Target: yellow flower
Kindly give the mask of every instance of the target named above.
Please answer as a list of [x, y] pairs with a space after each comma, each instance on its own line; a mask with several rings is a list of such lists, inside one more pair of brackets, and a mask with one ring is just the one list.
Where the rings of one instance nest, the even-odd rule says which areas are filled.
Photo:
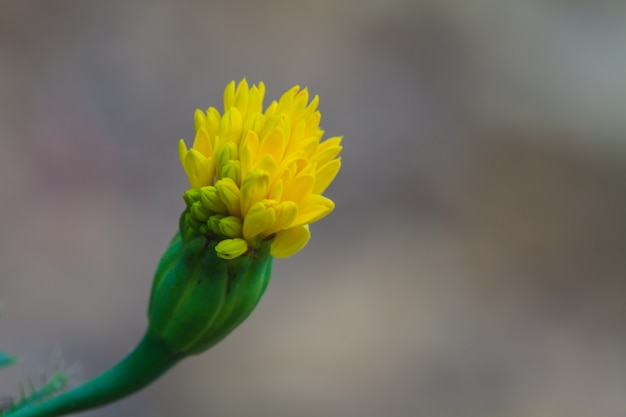
[[245, 78], [237, 85], [232, 80], [224, 91], [224, 114], [212, 106], [205, 112], [195, 110], [195, 139], [191, 149], [187, 149], [183, 138], [179, 143], [179, 157], [189, 179], [191, 187], [183, 196], [188, 208], [185, 218], [189, 233], [209, 235], [221, 241], [216, 247], [219, 258], [232, 259], [246, 253], [249, 247], [257, 247], [263, 240], [271, 240], [271, 256], [286, 257], [298, 252], [309, 240], [310, 234], [308, 225], [324, 217], [334, 209], [334, 203], [322, 195], [340, 169], [341, 137], [333, 137], [322, 141], [323, 132], [319, 126], [321, 116], [317, 108], [319, 99], [316, 95], [309, 104], [308, 89], [294, 86], [264, 110], [263, 103], [265, 88], [263, 83], [249, 87]]

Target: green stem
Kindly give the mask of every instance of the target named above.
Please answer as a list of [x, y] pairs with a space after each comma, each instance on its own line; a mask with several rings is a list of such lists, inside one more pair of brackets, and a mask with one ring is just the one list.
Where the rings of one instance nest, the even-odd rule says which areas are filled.
[[53, 417], [98, 407], [125, 397], [143, 388], [155, 380], [186, 355], [170, 351], [161, 341], [147, 334], [132, 352], [118, 364], [86, 383], [58, 396], [42, 402], [17, 409], [3, 417]]

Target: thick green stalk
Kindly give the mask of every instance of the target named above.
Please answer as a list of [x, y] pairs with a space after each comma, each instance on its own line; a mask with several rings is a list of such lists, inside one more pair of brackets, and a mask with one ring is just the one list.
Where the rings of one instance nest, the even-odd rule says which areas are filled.
[[81, 411], [100, 406], [123, 398], [141, 389], [155, 380], [186, 355], [179, 353], [173, 353], [159, 340], [148, 333], [133, 351], [124, 359], [112, 368], [84, 384], [58, 396], [42, 402], [17, 409], [3, 417], [52, 417]]

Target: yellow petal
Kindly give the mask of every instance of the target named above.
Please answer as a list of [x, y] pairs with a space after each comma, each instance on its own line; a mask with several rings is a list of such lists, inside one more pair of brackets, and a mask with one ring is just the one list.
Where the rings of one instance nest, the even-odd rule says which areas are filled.
[[262, 130], [265, 124], [265, 116], [260, 112], [256, 112], [252, 113], [249, 113], [247, 117], [244, 119], [243, 126], [242, 139], [245, 139], [249, 131], [253, 131], [258, 135]]
[[285, 153], [285, 158], [291, 155], [302, 153], [301, 146], [303, 140], [305, 136], [305, 124], [300, 121], [294, 121], [293, 124], [290, 120], [289, 122], [284, 124], [289, 124], [289, 130], [285, 133], [288, 135], [289, 139]]
[[212, 145], [209, 139], [208, 133], [204, 127], [201, 127], [197, 130], [193, 146], [193, 149], [197, 150], [208, 158], [212, 155], [213, 152]]
[[234, 80], [230, 82], [229, 82], [224, 91], [224, 110], [225, 112], [234, 105], [235, 95], [235, 82]]
[[319, 127], [319, 123], [321, 119], [321, 115], [319, 111], [315, 111], [305, 122], [306, 129], [305, 127], [306, 136], [313, 136], [321, 139], [323, 132]]
[[315, 179], [313, 175], [307, 174], [299, 175], [291, 181], [289, 183], [285, 183], [282, 197], [283, 201], [293, 201], [299, 204], [307, 196], [312, 192], [315, 183]]
[[315, 194], [319, 194], [323, 193], [333, 180], [337, 174], [341, 166], [341, 158], [332, 160], [319, 168], [316, 172], [315, 177], [315, 185], [312, 192]]
[[305, 111], [302, 116], [305, 120], [313, 114], [317, 109], [319, 102], [319, 97], [320, 96], [316, 95], [314, 97], [306, 108]]
[[180, 139], [178, 143], [178, 151], [180, 162], [184, 169], [185, 165], [185, 158], [188, 151], [187, 150], [186, 145], [184, 141], [184, 139]]
[[213, 174], [211, 171], [211, 165], [206, 157], [199, 152], [191, 148], [185, 155], [184, 167], [189, 179], [192, 188], [199, 188], [212, 182]]
[[207, 126], [206, 126], [210, 139], [214, 139], [218, 135], [220, 127], [221, 120], [221, 116], [218, 110], [214, 107], [210, 107], [207, 111]]
[[270, 182], [270, 177], [266, 172], [259, 170], [252, 170], [242, 179], [241, 194], [241, 212], [244, 217], [252, 205], [266, 198]]
[[331, 212], [334, 208], [334, 202], [331, 200], [323, 196], [314, 194], [307, 197], [302, 205], [300, 205], [297, 217], [293, 223], [294, 226], [308, 224], [321, 219]]
[[289, 111], [290, 117], [293, 119], [300, 119], [304, 113], [306, 105], [308, 101], [308, 92], [307, 88], [304, 88], [295, 96], [293, 101], [291, 104]]
[[240, 204], [240, 197], [241, 193], [238, 187], [232, 179], [228, 178], [224, 178], [216, 182], [215, 186], [219, 197], [226, 206], [229, 214], [234, 216], [241, 217]]
[[256, 112], [262, 112], [262, 106], [265, 90], [265, 86], [262, 81], [258, 86], [254, 86], [250, 89], [249, 93], [248, 102], [248, 110], [247, 114], [249, 115]]
[[241, 137], [243, 125], [243, 121], [241, 113], [235, 106], [226, 111], [221, 119], [219, 135], [221, 143], [234, 142], [238, 146], [241, 141]]
[[291, 105], [300, 87], [299, 85], [295, 85], [290, 89], [282, 95], [278, 102], [278, 107], [276, 111], [277, 113], [281, 113], [286, 111]]
[[259, 161], [255, 164], [254, 169], [266, 172], [270, 177], [270, 178], [274, 178], [278, 170], [278, 165], [272, 155], [263, 155]]
[[318, 138], [314, 137], [315, 136], [311, 136], [304, 139], [302, 140], [300, 144], [300, 149], [303, 155], [307, 157], [308, 158], [310, 158], [316, 150], [318, 146], [319, 141]]
[[276, 101], [272, 101], [269, 106], [265, 109], [264, 114], [266, 117], [267, 118], [274, 116], [276, 113], [276, 109], [277, 111], [278, 104]]
[[270, 251], [271, 255], [277, 258], [284, 258], [293, 255], [304, 247], [310, 238], [309, 226], [297, 226], [299, 227], [294, 227], [278, 232], [271, 242]]
[[221, 241], [216, 245], [215, 249], [218, 257], [225, 259], [232, 259], [240, 256], [244, 254], [248, 249], [248, 245], [246, 241], [239, 238], [233, 239], [225, 239]]
[[283, 180], [277, 180], [271, 187], [268, 193], [268, 199], [276, 200], [277, 201], [281, 201], [282, 199], [283, 190], [284, 184]]
[[261, 202], [254, 203], [243, 220], [243, 235], [246, 240], [252, 239], [260, 234], [273, 225], [276, 219], [274, 210]]
[[320, 144], [316, 152], [316, 155], [324, 151], [329, 148], [334, 147], [339, 147], [343, 138], [342, 136], [339, 136], [335, 137], [329, 138], [320, 143]]
[[341, 137], [332, 139], [339, 139], [337, 140], [327, 140], [320, 144], [317, 148], [314, 154], [311, 158], [312, 161], [317, 163], [318, 165], [322, 165], [329, 161], [333, 159], [341, 152], [342, 148], [338, 143], [341, 139]]
[[264, 235], [269, 235], [290, 227], [291, 227], [297, 216], [298, 210], [298, 206], [295, 202], [287, 201], [279, 204], [275, 209], [276, 215], [276, 219], [273, 225], [268, 229], [264, 233]]
[[276, 161], [280, 161], [282, 158], [286, 148], [287, 140], [283, 132], [279, 129], [275, 129], [268, 134], [268, 135], [264, 137], [260, 145], [259, 153], [263, 155], [268, 154], [273, 156]]
[[259, 142], [257, 134], [253, 131], [248, 131], [246, 137], [242, 143], [240, 147], [241, 175], [242, 179], [246, 177], [248, 172], [251, 171], [256, 158], [258, 147]]
[[207, 123], [206, 115], [200, 109], [196, 109], [196, 110], [194, 114], [194, 128], [196, 132], [202, 127], [205, 127]]
[[245, 117], [248, 108], [248, 104], [249, 90], [247, 80], [244, 78], [239, 84], [236, 89], [235, 95], [234, 106], [239, 110], [241, 114]]

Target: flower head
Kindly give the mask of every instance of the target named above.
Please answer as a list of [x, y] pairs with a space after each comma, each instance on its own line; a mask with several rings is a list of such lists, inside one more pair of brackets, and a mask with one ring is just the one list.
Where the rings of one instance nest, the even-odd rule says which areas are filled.
[[261, 242], [269, 240], [271, 256], [284, 257], [294, 254], [308, 242], [310, 234], [308, 225], [324, 217], [334, 209], [334, 203], [322, 195], [340, 169], [341, 137], [333, 137], [322, 141], [323, 132], [319, 126], [321, 116], [317, 108], [319, 99], [317, 95], [309, 102], [308, 90], [295, 86], [264, 109], [263, 102], [265, 87], [263, 83], [250, 87], [244, 78], [237, 86], [233, 80], [224, 91], [224, 114], [212, 106], [205, 112], [195, 110], [195, 139], [191, 149], [187, 148], [182, 138], [179, 143], [179, 157], [189, 179], [191, 188], [185, 192], [184, 199], [188, 208], [185, 215], [186, 234], [214, 236], [219, 242], [215, 248], [218, 256], [227, 259], [235, 258], [247, 252], [250, 247], [258, 247]]

